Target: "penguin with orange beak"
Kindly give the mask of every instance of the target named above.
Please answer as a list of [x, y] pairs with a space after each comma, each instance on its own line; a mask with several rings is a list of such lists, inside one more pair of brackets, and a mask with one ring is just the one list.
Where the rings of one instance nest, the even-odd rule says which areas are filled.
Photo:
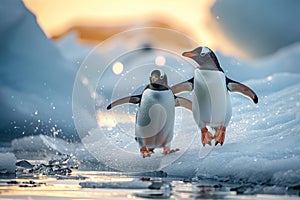
[[138, 104], [138, 110], [136, 115], [135, 130], [136, 141], [137, 141], [140, 147], [140, 152], [143, 157], [149, 157], [153, 153], [155, 148], [163, 148], [163, 154], [167, 154], [175, 152], [179, 150], [170, 148], [173, 137], [174, 130], [175, 110], [175, 106], [181, 106], [191, 110], [192, 103], [190, 100], [180, 97], [175, 96], [168, 84], [167, 75], [161, 70], [152, 70], [150, 77], [150, 84], [148, 84], [140, 95], [130, 96], [117, 100], [110, 104], [107, 108], [109, 110], [114, 107], [126, 103]]
[[[203, 46], [188, 52], [185, 52], [181, 55], [192, 59], [199, 65], [194, 71], [194, 77], [186, 81], [173, 86], [172, 91], [176, 94], [185, 91], [193, 91], [192, 110], [194, 119], [201, 131], [201, 139], [204, 146], [207, 144], [211, 145], [211, 140], [215, 138], [215, 145], [219, 144], [223, 145], [225, 137], [226, 128], [228, 125], [232, 115], [232, 109], [230, 97], [228, 91], [240, 93], [250, 98], [255, 104], [258, 103], [258, 98], [254, 91], [248, 87], [236, 81], [229, 79], [224, 73], [214, 52], [210, 48]], [[215, 130], [214, 136], [206, 127], [209, 126]]]

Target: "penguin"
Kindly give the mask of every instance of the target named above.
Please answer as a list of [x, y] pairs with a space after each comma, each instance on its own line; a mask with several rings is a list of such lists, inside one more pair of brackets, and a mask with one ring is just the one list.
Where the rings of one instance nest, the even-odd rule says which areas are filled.
[[171, 149], [170, 146], [173, 138], [175, 114], [175, 106], [182, 106], [192, 111], [192, 103], [190, 100], [180, 97], [175, 96], [168, 84], [167, 75], [161, 70], [153, 70], [150, 75], [150, 84], [147, 85], [141, 94], [122, 98], [115, 101], [107, 106], [107, 111], [114, 107], [126, 103], [138, 104], [138, 110], [136, 114], [135, 131], [136, 140], [140, 147], [140, 152], [143, 157], [150, 157], [155, 148], [163, 148], [163, 154], [169, 154], [177, 151], [180, 149]]
[[[254, 91], [245, 85], [236, 81], [232, 80], [225, 75], [214, 52], [206, 46], [201, 46], [191, 51], [185, 52], [181, 55], [192, 59], [199, 65], [194, 71], [194, 77], [184, 82], [175, 85], [171, 88], [174, 94], [176, 94], [185, 91], [193, 91], [192, 106], [192, 110], [194, 119], [201, 131], [201, 138], [203, 146], [207, 144], [211, 145], [211, 140], [215, 138], [215, 145], [219, 144], [223, 145], [225, 137], [226, 128], [228, 125], [232, 115], [232, 108], [229, 93], [228, 91], [241, 93], [252, 100], [256, 105], [258, 102], [258, 98]], [[209, 126], [215, 130], [215, 135], [208, 131], [207, 126]]]

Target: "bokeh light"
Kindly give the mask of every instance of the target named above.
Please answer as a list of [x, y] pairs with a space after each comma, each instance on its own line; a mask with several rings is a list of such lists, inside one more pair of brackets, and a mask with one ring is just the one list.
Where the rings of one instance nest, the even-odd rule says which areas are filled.
[[164, 66], [166, 64], [166, 60], [164, 56], [157, 56], [155, 59], [155, 64], [158, 66]]
[[123, 65], [121, 62], [115, 62], [112, 67], [113, 72], [117, 75], [121, 74], [123, 71], [124, 66]]

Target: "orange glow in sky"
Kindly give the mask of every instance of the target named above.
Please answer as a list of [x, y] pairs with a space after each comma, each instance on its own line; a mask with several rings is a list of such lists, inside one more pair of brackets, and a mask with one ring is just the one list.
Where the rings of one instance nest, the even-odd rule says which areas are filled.
[[120, 26], [126, 24], [131, 24], [135, 23], [138, 25], [142, 24], [144, 20], [162, 21], [175, 27], [179, 31], [182, 29], [201, 45], [205, 45], [211, 48], [220, 50], [226, 54], [232, 54], [244, 56], [240, 51], [221, 34], [214, 24], [210, 14], [210, 8], [213, 4], [215, 0], [187, 0], [183, 1], [165, 0], [132, 0], [128, 1], [120, 0], [110, 0], [112, 1], [103, 0], [23, 0], [26, 5], [37, 17], [39, 23], [46, 34], [50, 37], [69, 28], [77, 22], [83, 22], [87, 24], [97, 21], [102, 26]]

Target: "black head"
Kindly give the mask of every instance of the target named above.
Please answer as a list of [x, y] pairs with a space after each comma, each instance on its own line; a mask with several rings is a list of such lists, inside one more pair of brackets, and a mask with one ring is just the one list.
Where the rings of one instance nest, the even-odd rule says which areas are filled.
[[216, 70], [221, 71], [223, 72], [222, 68], [221, 68], [217, 58], [213, 51], [209, 48], [204, 46], [202, 46], [188, 52], [184, 52], [182, 55], [186, 57], [188, 57], [192, 59], [198, 63], [200, 69], [209, 70]]
[[156, 84], [166, 86], [168, 85], [167, 76], [162, 70], [153, 70], [151, 73], [150, 78], [149, 76], [150, 80], [151, 85], [152, 84]]

